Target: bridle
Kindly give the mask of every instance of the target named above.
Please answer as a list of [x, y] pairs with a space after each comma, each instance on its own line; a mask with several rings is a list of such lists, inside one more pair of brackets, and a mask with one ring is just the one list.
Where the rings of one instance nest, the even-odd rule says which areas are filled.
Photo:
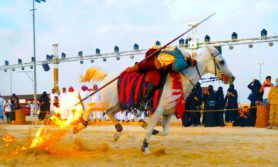
[[[206, 47], [210, 54], [213, 59], [214, 65], [214, 73], [216, 77], [204, 78], [203, 79], [201, 75], [198, 67], [196, 63], [196, 66], [195, 66], [201, 81], [204, 81], [201, 83], [211, 82], [219, 80], [219, 78], [217, 76], [217, 68], [220, 72], [221, 70], [217, 62], [216, 61], [216, 57], [221, 54], [220, 53], [218, 50], [218, 53], [215, 55], [212, 54], [211, 50], [207, 47]], [[192, 81], [191, 84], [193, 83]]]

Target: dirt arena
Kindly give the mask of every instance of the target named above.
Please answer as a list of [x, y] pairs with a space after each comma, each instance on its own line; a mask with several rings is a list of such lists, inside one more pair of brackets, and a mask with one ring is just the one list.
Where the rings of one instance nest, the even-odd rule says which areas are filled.
[[53, 142], [49, 146], [47, 151], [43, 151], [38, 149], [29, 149], [15, 153], [16, 148], [28, 145], [34, 134], [34, 130], [38, 128], [38, 125], [0, 125], [0, 135], [1, 139], [8, 134], [17, 137], [15, 141], [7, 143], [2, 140], [0, 142], [0, 166], [97, 166], [138, 166], [142, 167], [151, 166], [231, 166], [278, 166], [278, 131], [256, 128], [225, 127], [209, 128], [198, 127], [186, 128], [179, 126], [171, 126], [170, 133], [167, 137], [156, 136], [151, 139], [150, 146], [152, 153], [147, 156], [139, 150], [144, 136], [144, 131], [141, 127], [134, 125], [126, 125], [122, 136], [118, 142], [113, 141], [114, 125], [91, 125], [86, 129], [75, 135], [71, 134], [71, 129], [67, 129], [62, 131], [53, 126], [47, 128], [56, 135], [60, 135], [60, 137], [49, 141]]

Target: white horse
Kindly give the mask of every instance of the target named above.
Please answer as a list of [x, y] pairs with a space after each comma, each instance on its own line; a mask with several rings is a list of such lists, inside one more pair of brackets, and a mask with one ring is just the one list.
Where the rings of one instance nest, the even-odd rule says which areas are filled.
[[[201, 79], [200, 77], [208, 73], [214, 74], [216, 76], [226, 84], [232, 84], [235, 78], [230, 71], [224, 59], [221, 54], [216, 48], [212, 47], [208, 47], [194, 58], [197, 60], [197, 65], [188, 68], [181, 72], [181, 77], [182, 83], [184, 90], [184, 97], [186, 97], [192, 89], [194, 85]], [[168, 74], [159, 103], [147, 127], [145, 136], [142, 147], [142, 151], [146, 153], [151, 153], [148, 145], [151, 135], [159, 135], [166, 136], [169, 132], [170, 119], [174, 112], [174, 108], [177, 102], [172, 102], [178, 97], [172, 95], [174, 90], [172, 88], [172, 79]], [[90, 110], [100, 109], [103, 110], [114, 123], [117, 131], [114, 135], [114, 139], [118, 140], [122, 133], [123, 128], [120, 124], [114, 117], [115, 113], [121, 110], [119, 103], [117, 87], [117, 82], [114, 82], [101, 91], [102, 103], [91, 106]], [[161, 116], [163, 116], [163, 130], [164, 131], [160, 132], [153, 130]], [[76, 133], [80, 130], [87, 127], [81, 124], [78, 126], [74, 127], [73, 131]]]

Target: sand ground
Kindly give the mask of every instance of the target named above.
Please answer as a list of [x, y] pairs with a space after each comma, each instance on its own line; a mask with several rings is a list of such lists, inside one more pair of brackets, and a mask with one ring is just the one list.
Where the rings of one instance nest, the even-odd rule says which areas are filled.
[[[226, 127], [207, 128], [201, 127], [196, 127], [184, 128], [180, 126], [171, 126], [169, 135], [165, 137], [155, 136], [151, 138], [150, 146], [152, 153], [148, 155], [144, 154], [140, 150], [145, 131], [141, 127], [134, 125], [125, 125], [122, 137], [116, 142], [113, 141], [114, 125], [91, 125], [86, 129], [75, 135], [71, 134], [71, 128], [61, 131], [54, 126], [48, 126], [49, 131], [62, 136], [50, 141], [49, 147], [47, 151], [42, 151], [38, 149], [25, 150], [15, 154], [14, 152], [17, 148], [28, 145], [34, 134], [34, 130], [38, 128], [38, 125], [0, 125], [0, 135], [1, 139], [7, 135], [6, 131], [12, 136], [16, 137], [16, 141], [8, 143], [0, 140], [0, 166], [62, 166], [145, 166], [168, 166], [170, 167], [183, 166], [278, 166], [278, 131], [256, 128]], [[156, 128], [161, 130], [161, 127]]]

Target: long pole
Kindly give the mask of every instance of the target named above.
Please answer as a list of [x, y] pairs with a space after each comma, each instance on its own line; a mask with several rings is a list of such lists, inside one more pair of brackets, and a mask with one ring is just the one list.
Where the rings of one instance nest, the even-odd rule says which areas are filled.
[[[169, 42], [163, 46], [158, 49], [147, 57], [140, 62], [142, 62], [148, 59], [159, 52], [163, 49], [164, 49], [171, 44], [184, 35], [204, 22], [214, 15], [216, 13], [214, 13], [209, 16], [205, 18], [205, 19], [198, 23], [194, 26], [193, 26], [189, 29]], [[104, 85], [97, 90], [90, 94], [86, 97], [80, 100], [80, 102], [76, 104], [76, 105], [85, 100], [91, 96], [92, 96], [96, 93], [112, 83], [120, 77], [122, 75], [119, 75], [113, 79], [109, 82]]]
[[33, 52], [35, 61], [34, 62], [34, 70], [33, 68], [34, 74], [33, 72], [34, 78], [33, 84], [34, 88], [34, 93], [33, 98], [34, 96], [34, 101], [38, 100], [37, 99], [37, 84], [36, 80], [37, 82], [36, 71], [36, 48], [35, 33], [35, 9], [36, 11], [35, 7], [35, 3], [34, 1], [36, 0], [32, 0], [33, 2], [33, 10], [32, 8], [33, 14]]

